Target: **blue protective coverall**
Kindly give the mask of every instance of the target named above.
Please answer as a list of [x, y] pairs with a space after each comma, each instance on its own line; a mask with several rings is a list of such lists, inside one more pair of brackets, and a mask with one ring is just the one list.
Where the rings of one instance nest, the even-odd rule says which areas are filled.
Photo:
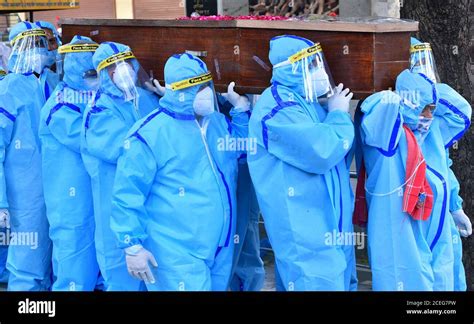
[[[50, 65], [44, 65], [41, 73], [38, 78], [40, 83], [40, 87], [44, 102], [48, 100], [52, 92], [56, 87], [59, 82], [59, 77], [57, 73], [51, 70], [51, 65], [55, 62], [52, 60], [52, 56], [56, 56], [56, 51], [50, 51], [46, 48], [41, 48], [36, 50], [43, 56], [45, 62], [48, 61]], [[19, 23], [13, 27], [10, 33], [11, 36], [15, 35], [14, 37], [10, 37], [10, 41], [17, 35], [27, 30], [40, 29], [40, 27], [35, 24], [25, 21]], [[11, 72], [19, 56], [13, 51], [8, 63], [10, 71]], [[39, 73], [36, 70], [35, 73]]]
[[263, 262], [260, 256], [259, 215], [260, 211], [254, 187], [252, 183], [246, 158], [244, 156], [239, 159], [238, 170], [237, 195], [237, 218], [235, 242], [234, 262], [230, 288], [234, 291], [259, 291], [263, 288], [265, 277], [265, 271]]
[[[341, 235], [353, 232], [352, 220], [353, 196], [349, 181], [350, 152], [354, 137], [354, 128], [349, 114], [339, 111], [328, 112], [326, 108], [317, 103], [310, 104], [304, 100], [303, 79], [301, 67], [294, 71], [290, 65], [273, 70], [272, 86], [264, 92], [253, 110], [249, 125], [249, 138], [257, 138], [258, 147], [256, 155], [248, 155], [248, 161], [251, 175], [265, 222], [265, 227], [275, 254], [278, 271], [286, 290], [355, 290], [357, 285], [354, 246], [337, 239]], [[315, 44], [311, 41], [295, 36], [279, 36], [271, 40], [269, 58], [273, 65], [284, 61], [299, 51]]]
[[[43, 93], [46, 101], [48, 100], [55, 89], [59, 82], [59, 75], [52, 70], [53, 66], [56, 61], [57, 57], [57, 50], [48, 50], [46, 54], [48, 56], [49, 66], [45, 67], [42, 73], [40, 78], [42, 85]], [[44, 21], [38, 21], [32, 24], [34, 28], [48, 29], [52, 31], [56, 39], [58, 46], [62, 46], [62, 43], [56, 28], [52, 23]], [[31, 23], [25, 22], [26, 23], [30, 24]]]
[[[119, 291], [138, 290], [142, 289], [141, 283], [135, 280], [128, 274], [122, 249], [120, 249], [110, 226], [110, 222], [112, 202], [112, 193], [115, 176], [116, 164], [127, 133], [137, 120], [146, 115], [158, 106], [158, 97], [147, 91], [139, 88], [138, 111], [132, 101], [125, 101], [122, 92], [111, 80], [106, 69], [99, 72], [101, 85], [95, 99], [95, 104], [87, 107], [84, 116], [81, 136], [82, 140], [81, 147], [83, 160], [87, 171], [91, 178], [95, 220], [96, 226], [95, 240], [98, 264], [105, 283], [105, 289], [109, 291]], [[93, 57], [93, 62], [95, 69], [104, 60], [115, 54], [130, 51], [129, 47], [121, 44], [106, 42], [99, 47]], [[138, 62], [134, 61], [134, 68], [138, 71]]]
[[[42, 147], [43, 174], [48, 175], [43, 182], [44, 192], [48, 218], [50, 226], [50, 237], [53, 243], [53, 268], [55, 279], [52, 289], [56, 291], [91, 291], [95, 288], [99, 272], [94, 241], [95, 224], [94, 220], [91, 182], [82, 160], [80, 149], [83, 114], [88, 103], [94, 99], [96, 89], [89, 89], [83, 78], [84, 72], [95, 69], [92, 62], [93, 52], [65, 53], [63, 80], [57, 87], [41, 111], [39, 133]], [[75, 36], [70, 44], [86, 43], [94, 43], [89, 37]]]
[[[259, 215], [260, 211], [253, 184], [251, 180], [247, 162], [247, 153], [252, 155], [256, 147], [256, 143], [251, 138], [248, 147], [248, 152], [241, 155], [238, 160], [237, 199], [237, 212], [236, 231], [234, 239], [235, 246], [232, 273], [230, 287], [231, 291], [259, 291], [263, 288], [265, 276], [264, 264], [260, 256]], [[231, 118], [230, 112], [233, 107], [231, 103], [225, 99], [222, 95], [217, 94], [220, 112]], [[247, 113], [250, 117], [251, 109]]]
[[[148, 290], [196, 291], [201, 290], [227, 290], [230, 278], [234, 246], [233, 237], [235, 232], [236, 210], [237, 160], [240, 153], [235, 150], [227, 150], [221, 141], [234, 136], [247, 137], [248, 115], [244, 113], [233, 114], [232, 124], [221, 114], [216, 112], [202, 119], [202, 127], [195, 118], [192, 104], [200, 86], [193, 86], [180, 90], [167, 89], [158, 109], [137, 123], [129, 133], [128, 145], [119, 159], [114, 189], [112, 226], [123, 249], [140, 243], [154, 255], [158, 263], [158, 268], [152, 268], [156, 283], [147, 285]], [[170, 84], [207, 73], [207, 67], [200, 59], [188, 54], [172, 56], [165, 66], [165, 82]]]
[[[0, 282], [5, 283], [8, 281], [8, 270], [6, 269], [6, 265], [8, 253], [8, 245], [6, 244], [1, 244], [0, 247]], [[0, 87], [2, 86], [1, 81], [5, 76], [6, 72], [1, 68], [0, 69]], [[6, 235], [6, 229], [0, 229], [0, 232], [5, 233], [1, 235]]]
[[[462, 263], [462, 246], [459, 234], [450, 212], [462, 209], [462, 200], [459, 196], [459, 184], [450, 168], [449, 149], [455, 141], [459, 140], [470, 125], [471, 108], [468, 102], [446, 84], [434, 84], [425, 76], [405, 70], [397, 77], [396, 88], [398, 94], [388, 91], [377, 93], [366, 99], [362, 105], [363, 118], [360, 129], [363, 147], [363, 155], [367, 172], [366, 191], [368, 206], [368, 239], [369, 257], [372, 273], [374, 290], [445, 291], [466, 289], [465, 273]], [[421, 138], [416, 128], [418, 117], [426, 105], [436, 103], [433, 120], [428, 134], [420, 144], [427, 166], [426, 176], [434, 195], [434, 207], [428, 220], [415, 220], [402, 210], [407, 154], [407, 141], [403, 127], [404, 123], [413, 130], [417, 139]]]
[[[9, 210], [11, 218], [11, 230], [7, 236], [10, 242], [7, 263], [7, 268], [10, 272], [8, 289], [16, 291], [30, 291], [49, 290], [51, 283], [51, 249], [52, 245], [48, 235], [49, 224], [47, 220], [43, 193], [40, 145], [38, 135], [38, 128], [40, 111], [45, 102], [39, 80], [31, 71], [24, 74], [10, 73], [3, 79], [0, 94], [0, 208], [5, 208]], [[10, 40], [14, 39], [18, 34], [33, 27], [25, 23], [19, 23], [13, 27], [9, 36]], [[13, 52], [9, 63], [10, 67], [19, 59], [25, 59]]]

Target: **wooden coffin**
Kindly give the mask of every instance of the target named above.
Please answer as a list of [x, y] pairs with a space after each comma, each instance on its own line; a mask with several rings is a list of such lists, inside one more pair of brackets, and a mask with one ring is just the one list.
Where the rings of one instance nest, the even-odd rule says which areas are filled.
[[90, 36], [98, 42], [113, 41], [129, 45], [146, 71], [152, 70], [155, 78], [163, 80], [163, 68], [166, 61], [171, 55], [188, 51], [199, 54], [213, 74], [218, 91], [225, 91], [228, 83], [234, 80], [238, 86], [236, 90], [242, 93], [260, 93], [269, 86], [271, 77], [271, 65], [268, 59], [269, 42], [272, 37], [285, 34], [291, 34], [305, 37], [321, 44], [336, 84], [342, 82], [355, 93], [355, 98], [362, 99], [374, 92], [394, 87], [396, 76], [408, 66], [411, 33], [418, 30], [418, 22], [395, 19], [379, 19], [370, 18], [329, 21], [264, 21], [250, 20], [216, 21], [162, 20], [114, 20], [66, 19], [61, 22], [64, 42], [69, 42], [75, 34]]

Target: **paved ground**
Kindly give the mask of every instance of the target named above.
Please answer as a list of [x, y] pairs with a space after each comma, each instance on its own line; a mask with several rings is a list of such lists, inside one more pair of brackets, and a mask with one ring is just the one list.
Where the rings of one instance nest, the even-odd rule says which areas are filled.
[[[365, 267], [358, 267], [357, 271], [358, 273], [358, 278], [359, 282], [358, 289], [360, 291], [372, 291], [372, 284], [370, 270]], [[265, 283], [262, 291], [276, 291], [275, 284], [275, 277], [274, 264], [270, 263], [265, 265], [266, 274]]]
[[[267, 262], [265, 267], [266, 273], [265, 283], [262, 291], [276, 291], [275, 284], [275, 279], [274, 262]], [[371, 279], [370, 270], [364, 267], [358, 267], [359, 291], [371, 291]], [[0, 291], [6, 291], [6, 284], [0, 284]]]

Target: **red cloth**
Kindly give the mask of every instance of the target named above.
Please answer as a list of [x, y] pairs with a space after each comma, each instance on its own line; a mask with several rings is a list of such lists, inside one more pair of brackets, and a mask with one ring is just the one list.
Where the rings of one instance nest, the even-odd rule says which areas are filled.
[[[403, 211], [408, 213], [414, 220], [427, 220], [431, 213], [433, 206], [434, 199], [432, 190], [426, 178], [426, 164], [421, 150], [412, 131], [405, 125], [403, 125], [406, 135], [408, 151], [405, 174], [405, 181], [407, 182], [405, 186], [403, 202]], [[362, 160], [357, 183], [355, 202], [355, 207], [353, 217], [353, 224], [362, 227], [366, 227], [368, 220], [368, 214], [365, 189], [366, 173], [364, 161]]]
[[434, 197], [430, 186], [426, 178], [426, 164], [421, 150], [412, 131], [405, 125], [404, 126], [408, 149], [408, 153], [406, 167], [406, 177], [405, 179], [407, 182], [405, 187], [403, 203], [403, 211], [411, 215], [414, 220], [427, 220], [432, 212]]

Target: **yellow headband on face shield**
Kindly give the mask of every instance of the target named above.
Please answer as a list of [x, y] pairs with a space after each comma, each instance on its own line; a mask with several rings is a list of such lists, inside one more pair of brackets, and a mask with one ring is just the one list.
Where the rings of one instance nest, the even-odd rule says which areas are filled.
[[99, 46], [98, 44], [76, 44], [74, 45], [64, 45], [59, 47], [58, 49], [58, 53], [61, 54], [71, 53], [88, 52], [95, 52]]
[[130, 51], [126, 51], [128, 52], [124, 52], [116, 54], [104, 60], [98, 65], [97, 72], [98, 73], [105, 68], [110, 66], [118, 62], [119, 61], [124, 61], [130, 59], [134, 59], [136, 58], [132, 52]]
[[322, 52], [322, 48], [320, 44], [321, 43], [316, 43], [316, 44], [312, 46], [302, 50], [299, 52], [289, 57], [288, 61], [292, 64], [298, 61], [316, 54]]
[[0, 69], [0, 76], [5, 76], [7, 73], [3, 70]]
[[15, 43], [20, 40], [27, 37], [35, 37], [33, 36], [47, 37], [46, 33], [44, 30], [40, 29], [35, 29], [31, 30], [28, 30], [21, 33], [16, 36], [11, 42], [11, 46], [14, 46]]
[[172, 83], [170, 87], [172, 91], [180, 90], [194, 86], [212, 81], [212, 76], [210, 71], [206, 73], [199, 76], [184, 80], [173, 83]]
[[426, 50], [431, 51], [431, 47], [430, 43], [420, 43], [422, 44], [418, 44], [412, 45], [410, 49], [410, 53], [413, 53], [421, 51], [425, 51]]

